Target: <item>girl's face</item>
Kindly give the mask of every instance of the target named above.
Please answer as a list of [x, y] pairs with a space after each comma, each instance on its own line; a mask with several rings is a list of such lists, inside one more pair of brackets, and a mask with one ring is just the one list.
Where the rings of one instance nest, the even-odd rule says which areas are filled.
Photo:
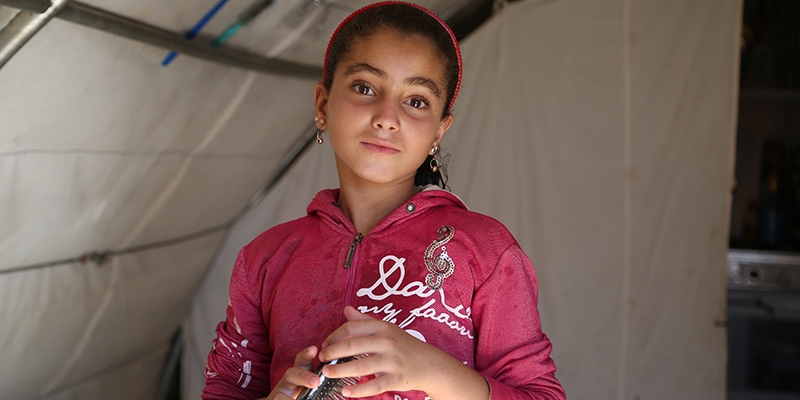
[[432, 42], [428, 39], [417, 36], [404, 36], [392, 29], [380, 29], [370, 36], [354, 40], [349, 52], [336, 67], [329, 92], [320, 82], [315, 88], [316, 115], [325, 120], [329, 139], [335, 153], [340, 180], [384, 184], [413, 182], [415, 173], [434, 145], [439, 143], [453, 121], [452, 115], [441, 118], [446, 102], [446, 86], [444, 64]]

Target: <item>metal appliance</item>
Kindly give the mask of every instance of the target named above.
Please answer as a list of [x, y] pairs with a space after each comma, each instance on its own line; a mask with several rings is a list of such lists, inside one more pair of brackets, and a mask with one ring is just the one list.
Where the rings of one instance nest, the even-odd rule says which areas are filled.
[[728, 400], [800, 400], [800, 254], [771, 252], [756, 250], [731, 250], [728, 255], [728, 304], [727, 317], [728, 339]]

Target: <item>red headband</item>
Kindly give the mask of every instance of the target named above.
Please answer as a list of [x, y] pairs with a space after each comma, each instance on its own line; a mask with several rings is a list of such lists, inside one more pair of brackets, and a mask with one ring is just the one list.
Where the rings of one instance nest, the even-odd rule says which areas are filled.
[[455, 101], [460, 87], [462, 76], [462, 61], [461, 54], [457, 39], [455, 35], [446, 22], [431, 11], [419, 5], [401, 1], [384, 1], [365, 6], [353, 12], [341, 22], [332, 35], [326, 51], [323, 69], [323, 83], [329, 83], [325, 81], [327, 75], [329, 55], [334, 39], [345, 25], [357, 15], [365, 11], [376, 7], [388, 5], [403, 5], [415, 8], [424, 12], [439, 22], [449, 35], [451, 39], [457, 56], [458, 64], [458, 77], [457, 84], [450, 103], [445, 111], [449, 112]]

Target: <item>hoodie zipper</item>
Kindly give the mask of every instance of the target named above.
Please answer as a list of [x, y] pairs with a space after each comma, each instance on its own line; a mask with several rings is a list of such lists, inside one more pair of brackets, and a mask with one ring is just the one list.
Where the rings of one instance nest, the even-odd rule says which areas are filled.
[[[364, 236], [359, 232], [354, 238], [349, 248], [344, 267], [347, 271], [347, 285], [345, 295], [345, 305], [352, 305], [351, 300], [353, 295], [356, 273], [355, 268], [351, 268], [351, 266], [355, 265], [356, 251], [358, 245], [362, 240]], [[342, 317], [342, 322], [345, 322], [343, 315]]]
[[355, 252], [356, 248], [363, 238], [363, 235], [359, 232], [355, 237], [353, 241], [350, 246], [344, 266], [345, 269], [350, 269], [352, 262]]

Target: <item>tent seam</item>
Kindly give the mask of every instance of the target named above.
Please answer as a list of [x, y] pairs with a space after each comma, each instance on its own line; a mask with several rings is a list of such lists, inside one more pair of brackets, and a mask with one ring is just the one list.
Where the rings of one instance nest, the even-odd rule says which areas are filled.
[[629, 322], [631, 309], [630, 288], [632, 236], [631, 206], [632, 178], [631, 144], [632, 137], [631, 114], [631, 34], [631, 0], [623, 0], [623, 35], [622, 39], [623, 105], [624, 177], [623, 222], [624, 226], [623, 253], [621, 321], [620, 348], [620, 356], [617, 387], [617, 399], [625, 400], [625, 393], [627, 362], [627, 353]]
[[249, 72], [242, 84], [229, 105], [227, 105], [220, 116], [201, 142], [192, 150], [190, 155], [184, 160], [176, 174], [144, 216], [122, 243], [123, 247], [128, 246], [141, 231], [156, 215], [173, 195], [188, 172], [194, 160], [195, 155], [201, 152], [210, 145], [212, 141], [216, 138], [230, 120], [243, 101], [252, 86], [256, 76], [255, 72]]
[[[229, 104], [223, 110], [216, 122], [206, 134], [201, 142], [192, 150], [192, 154], [183, 161], [178, 171], [143, 217], [123, 241], [121, 247], [127, 247], [134, 239], [157, 214], [173, 195], [188, 172], [194, 159], [194, 155], [204, 150], [219, 134], [238, 109], [252, 86], [256, 76], [256, 72], [249, 72]], [[117, 285], [119, 270], [118, 260], [114, 262], [110, 281], [102, 302], [95, 313], [76, 347], [68, 360], [44, 388], [42, 393], [47, 392], [61, 380], [75, 364], [84, 350], [95, 330], [96, 326], [110, 304]]]

